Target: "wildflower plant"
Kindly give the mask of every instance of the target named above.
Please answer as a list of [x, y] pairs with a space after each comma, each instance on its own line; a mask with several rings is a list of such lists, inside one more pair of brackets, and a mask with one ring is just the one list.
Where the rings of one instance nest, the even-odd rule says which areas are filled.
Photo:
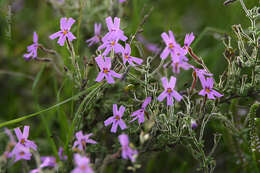
[[[12, 169], [8, 164], [9, 159], [13, 165], [20, 161], [25, 166], [24, 171], [33, 173], [49, 171], [56, 172], [86, 173], [99, 172], [108, 172], [111, 168], [121, 172], [145, 172], [145, 166], [155, 162], [148, 162], [147, 158], [153, 158], [159, 150], [175, 154], [180, 152], [192, 157], [196, 170], [207, 173], [213, 172], [218, 163], [218, 149], [231, 148], [234, 158], [238, 159], [244, 172], [259, 172], [259, 162], [260, 142], [257, 128], [259, 108], [260, 71], [259, 52], [260, 37], [257, 22], [259, 15], [259, 7], [247, 8], [243, 0], [239, 0], [246, 15], [249, 19], [251, 26], [245, 30], [241, 25], [233, 25], [234, 39], [229, 33], [218, 36], [223, 40], [225, 58], [227, 66], [223, 73], [219, 75], [209, 68], [203, 56], [211, 56], [194, 49], [201, 39], [200, 33], [193, 32], [181, 34], [173, 29], [165, 29], [157, 36], [158, 42], [150, 43], [141, 34], [152, 11], [142, 15], [142, 19], [138, 26], [131, 26], [122, 10], [132, 3], [136, 7], [138, 2], [134, 1], [117, 0], [119, 1], [97, 1], [62, 2], [50, 1], [51, 5], [57, 9], [57, 20], [59, 20], [60, 30], [56, 32], [49, 29], [49, 39], [38, 43], [37, 33], [33, 32], [33, 44], [27, 47], [27, 53], [22, 55], [27, 61], [31, 58], [42, 63], [33, 83], [32, 90], [36, 106], [39, 111], [19, 118], [0, 123], [0, 127], [17, 124], [39, 115], [41, 124], [46, 131], [45, 136], [39, 136], [37, 124], [25, 125], [22, 132], [19, 127], [4, 131], [10, 138], [7, 146], [1, 158], [5, 164], [5, 169]], [[45, 109], [40, 106], [45, 90], [39, 90], [40, 85], [46, 86], [50, 84], [42, 79], [48, 69], [54, 69], [54, 82], [55, 94], [54, 98], [58, 103]], [[37, 53], [39, 48], [47, 58], [39, 58]], [[230, 140], [236, 147], [226, 146], [225, 140]], [[84, 13], [85, 8], [90, 11], [88, 19]], [[103, 7], [90, 10], [93, 4]], [[240, 108], [245, 112], [243, 117], [238, 114]], [[94, 26], [94, 33], [87, 33]], [[29, 128], [33, 133], [29, 139]], [[186, 163], [185, 158], [177, 158]], [[231, 1], [224, 4], [231, 4], [237, 2]], [[53, 48], [48, 48], [52, 45], [60, 45]], [[17, 141], [13, 136], [13, 131], [16, 135]], [[194, 172], [194, 167], [188, 170]], [[58, 39], [56, 43], [51, 40]], [[42, 157], [47, 152], [48, 156]], [[101, 30], [101, 26], [107, 27]], [[47, 98], [48, 102], [53, 99]], [[183, 77], [184, 73], [188, 76]]]

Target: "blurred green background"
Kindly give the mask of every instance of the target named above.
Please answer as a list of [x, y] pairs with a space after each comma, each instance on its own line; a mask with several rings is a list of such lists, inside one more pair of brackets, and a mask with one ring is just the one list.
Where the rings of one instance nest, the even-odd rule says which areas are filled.
[[[96, 47], [88, 48], [85, 40], [91, 37], [93, 33], [93, 26], [94, 22], [98, 22], [102, 23], [102, 30], [107, 31], [104, 25], [105, 17], [119, 12], [122, 17], [122, 26], [128, 36], [136, 31], [138, 25], [146, 13], [153, 7], [152, 11], [144, 26], [142, 35], [150, 42], [156, 44], [161, 48], [163, 45], [160, 35], [163, 31], [173, 30], [177, 40], [182, 44], [185, 34], [189, 32], [193, 32], [199, 41], [193, 48], [196, 54], [202, 57], [211, 72], [215, 74], [218, 81], [218, 75], [222, 73], [226, 66], [223, 54], [224, 48], [221, 40], [225, 32], [232, 36], [232, 31], [231, 26], [234, 24], [240, 24], [244, 27], [249, 26], [249, 21], [246, 17], [239, 3], [234, 3], [228, 6], [223, 5], [224, 0], [129, 0], [119, 6], [119, 11], [113, 11], [113, 8], [117, 9], [118, 4], [111, 7], [111, 2], [116, 3], [118, 1], [100, 0], [86, 0], [86, 5], [82, 10], [82, 17], [80, 31], [80, 35], [77, 35], [77, 26], [79, 17], [78, 0], [65, 0], [65, 2], [52, 0], [0, 0], [0, 112], [0, 123], [29, 114], [50, 106], [75, 94], [76, 90], [52, 69], [52, 65], [46, 65], [42, 62], [28, 61], [23, 60], [23, 55], [26, 51], [26, 47], [32, 43], [33, 30], [37, 32], [39, 37], [39, 42], [48, 48], [52, 48], [56, 50], [64, 57], [68, 56], [70, 52], [56, 44], [56, 40], [53, 41], [49, 39], [49, 35], [57, 31], [59, 27], [59, 21], [62, 16], [73, 17], [77, 21], [72, 28], [72, 32], [76, 34], [77, 40], [73, 42], [82, 59], [85, 56], [90, 57], [95, 51]], [[187, 150], [180, 148], [178, 153], [178, 149], [173, 152], [167, 152], [163, 151], [149, 156], [142, 170], [146, 172], [195, 172], [198, 165], [191, 157]], [[45, 120], [39, 117], [32, 118], [9, 128], [13, 128], [19, 125], [29, 124], [33, 130], [30, 135], [37, 143], [40, 143], [40, 152], [46, 154], [53, 154], [48, 145], [47, 135], [44, 128], [43, 121], [47, 121], [53, 135], [60, 146], [66, 134], [58, 133], [61, 127], [66, 132], [66, 124], [60, 125], [58, 122], [62, 116], [56, 116], [58, 110], [64, 113], [73, 112], [74, 105], [66, 104], [57, 110], [45, 113]], [[239, 166], [221, 140], [221, 145], [215, 154], [217, 163], [216, 172], [239, 172]], [[247, 7], [250, 8], [259, 4], [258, 0], [245, 0]], [[184, 72], [183, 76], [185, 80], [178, 85], [182, 86], [186, 80], [191, 80], [190, 72]], [[2, 128], [0, 134], [0, 141], [7, 141]], [[6, 142], [1, 142], [0, 147], [0, 154], [4, 149]], [[64, 86], [60, 96], [57, 96], [58, 91], [62, 84]], [[36, 86], [34, 85], [38, 75], [41, 77]], [[146, 49], [145, 56], [153, 54]], [[40, 57], [49, 57], [42, 53], [39, 53]], [[212, 124], [211, 132], [217, 129]], [[73, 115], [66, 115], [70, 118]]]

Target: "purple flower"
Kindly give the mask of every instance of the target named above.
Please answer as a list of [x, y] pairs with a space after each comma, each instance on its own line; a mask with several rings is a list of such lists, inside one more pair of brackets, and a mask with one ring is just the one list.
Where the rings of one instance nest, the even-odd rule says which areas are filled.
[[37, 149], [37, 145], [32, 141], [28, 140], [29, 132], [29, 130], [30, 126], [24, 126], [23, 134], [20, 129], [21, 128], [15, 128], [14, 130], [16, 135], [18, 139], [18, 142], [15, 147], [15, 149], [18, 144], [20, 145], [24, 145], [23, 146], [29, 149], [30, 148], [31, 148], [36, 151]]
[[157, 99], [161, 102], [162, 101], [163, 101], [166, 96], [167, 98], [167, 105], [173, 105], [173, 100], [172, 96], [173, 97], [178, 101], [179, 101], [183, 98], [182, 97], [179, 93], [174, 90], [174, 89], [176, 82], [176, 78], [172, 76], [171, 76], [169, 84], [167, 79], [168, 78], [164, 77], [161, 79], [163, 86], [165, 90], [159, 95]]
[[119, 0], [120, 3], [122, 3], [126, 1], [127, 0]]
[[98, 50], [106, 49], [105, 50], [102, 55], [106, 56], [112, 49], [116, 52], [115, 53], [123, 52], [122, 51], [124, 50], [123, 46], [118, 43], [118, 38], [114, 38], [110, 37], [106, 39], [102, 39], [103, 44], [98, 47]]
[[111, 58], [107, 57], [105, 57], [105, 62], [102, 56], [100, 54], [99, 56], [95, 58], [95, 60], [97, 63], [101, 71], [99, 73], [96, 79], [97, 82], [101, 82], [103, 79], [105, 77], [108, 83], [111, 84], [111, 83], [115, 83], [115, 81], [114, 81], [113, 77], [120, 78], [121, 78], [121, 74], [119, 74], [109, 68], [111, 68]]
[[75, 39], [77, 38], [70, 32], [70, 27], [71, 29], [72, 24], [74, 24], [75, 20], [71, 18], [69, 18], [63, 17], [62, 19], [61, 17], [60, 24], [60, 28], [61, 30], [49, 36], [50, 40], [51, 38], [52, 40], [57, 38], [58, 36], [59, 38], [57, 43], [61, 46], [64, 46], [64, 44], [66, 40], [66, 38], [70, 41], [74, 40]]
[[119, 140], [119, 141], [122, 147], [122, 151], [121, 155], [123, 159], [127, 159], [128, 158], [133, 162], [137, 161], [136, 160], [136, 157], [138, 153], [137, 150], [133, 150], [133, 149], [129, 147], [129, 143], [128, 136], [126, 134], [122, 134], [118, 136]]
[[185, 49], [186, 53], [184, 54], [187, 54], [188, 50], [188, 49], [195, 38], [195, 37], [192, 32], [190, 34], [186, 34], [184, 42], [184, 47], [183, 48]]
[[37, 50], [39, 46], [38, 41], [38, 37], [36, 32], [34, 32], [33, 37], [33, 44], [27, 47], [27, 51], [29, 52], [28, 54], [24, 54], [24, 56], [25, 60], [29, 60], [31, 58], [29, 57], [36, 58], [37, 56]]
[[187, 70], [193, 67], [191, 66], [193, 65], [188, 64], [187, 62], [183, 61], [178, 58], [179, 59], [175, 59], [173, 60], [171, 66], [172, 64], [172, 71], [177, 74], [180, 73], [180, 68], [184, 68], [182, 69]]
[[31, 159], [32, 154], [30, 152], [29, 148], [25, 147], [25, 146], [20, 144], [19, 142], [15, 147], [12, 152], [12, 156], [15, 156], [15, 158], [14, 162], [16, 162], [22, 159], [29, 160]]
[[89, 165], [90, 161], [87, 157], [83, 156], [82, 156], [79, 154], [74, 154], [74, 162], [77, 167], [70, 172], [73, 173], [92, 173], [94, 172], [90, 166]]
[[87, 45], [89, 46], [93, 46], [91, 45], [96, 44], [100, 42], [101, 40], [101, 34], [100, 36], [101, 32], [100, 34], [101, 30], [101, 24], [96, 24], [95, 22], [94, 27], [94, 29], [95, 35], [91, 38], [85, 41], [90, 44]]
[[40, 172], [41, 168], [50, 167], [55, 167], [57, 166], [56, 159], [55, 157], [49, 156], [45, 156], [40, 158], [42, 162], [40, 165], [40, 167], [36, 169], [31, 170], [30, 173], [36, 173]]
[[208, 78], [203, 77], [201, 80], [203, 89], [199, 92], [199, 95], [205, 96], [206, 94], [209, 99], [213, 99], [214, 100], [216, 95], [216, 97], [222, 97], [223, 95], [212, 89], [213, 87], [213, 79], [212, 77], [208, 77]]
[[113, 23], [112, 17], [107, 17], [106, 20], [107, 27], [109, 31], [103, 38], [102, 40], [104, 42], [103, 40], [110, 40], [108, 39], [119, 40], [126, 41], [128, 39], [124, 34], [124, 33], [120, 28], [120, 18], [116, 17], [115, 16], [114, 21]]
[[191, 128], [193, 129], [197, 128], [198, 124], [197, 125], [196, 120], [192, 119], [191, 120]]
[[122, 119], [123, 114], [125, 110], [125, 107], [124, 106], [120, 106], [119, 110], [118, 112], [117, 105], [118, 104], [113, 104], [113, 116], [104, 121], [104, 125], [107, 126], [111, 124], [112, 124], [111, 132], [116, 133], [118, 125], [119, 125], [122, 130], [126, 129], [127, 127], [125, 123]]
[[156, 44], [150, 43], [140, 34], [137, 35], [137, 40], [141, 42], [147, 49], [153, 53], [157, 54], [158, 52], [159, 54], [160, 49]]
[[147, 106], [151, 101], [152, 97], [147, 97], [143, 103], [141, 107], [142, 108], [134, 112], [131, 116], [135, 118], [130, 121], [131, 122], [132, 122], [136, 120], [137, 119], [138, 119], [138, 123], [140, 124], [144, 122], [144, 113], [145, 109]]
[[170, 53], [172, 57], [173, 55], [175, 50], [180, 48], [180, 45], [177, 43], [176, 42], [173, 34], [172, 31], [169, 31], [169, 37], [164, 31], [161, 35], [161, 36], [163, 39], [166, 45], [165, 49], [163, 51], [160, 56], [162, 59], [166, 59]]
[[174, 49], [174, 51], [171, 55], [172, 60], [173, 60], [188, 61], [189, 59], [185, 56], [186, 54], [185, 49], [181, 48], [182, 47], [176, 46], [179, 48]]
[[60, 147], [58, 153], [60, 161], [61, 160], [66, 160], [69, 158], [65, 155], [64, 154], [63, 152], [64, 152], [62, 147]]
[[55, 167], [57, 165], [56, 162], [56, 158], [52, 156], [45, 156], [40, 158], [42, 162], [42, 164], [40, 166], [41, 168], [46, 167]]
[[77, 132], [75, 136], [76, 136], [77, 140], [77, 141], [74, 142], [73, 148], [77, 147], [78, 149], [82, 151], [86, 148], [86, 144], [88, 143], [93, 144], [97, 144], [97, 142], [91, 139], [88, 139], [93, 135], [92, 133], [84, 135], [83, 135], [82, 131], [78, 131], [80, 132]]
[[141, 65], [143, 61], [143, 60], [139, 58], [133, 57], [129, 54], [131, 54], [131, 48], [129, 44], [126, 44], [125, 48], [122, 52], [123, 59], [123, 63], [126, 64], [127, 61], [130, 65], [135, 66], [135, 65], [133, 62], [137, 63], [136, 64]]
[[199, 80], [200, 78], [201, 84], [203, 79], [204, 81], [205, 77], [205, 76], [209, 76], [210, 77], [214, 75], [209, 73], [204, 69], [200, 69], [193, 67], [193, 68], [195, 72], [196, 76], [198, 76]]

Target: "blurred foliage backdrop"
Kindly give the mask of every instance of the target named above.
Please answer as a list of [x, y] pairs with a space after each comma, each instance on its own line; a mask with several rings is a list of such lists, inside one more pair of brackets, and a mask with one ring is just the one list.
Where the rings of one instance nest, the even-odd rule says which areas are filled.
[[[32, 43], [32, 37], [33, 31], [37, 31], [39, 38], [39, 42], [43, 44], [47, 47], [56, 49], [62, 56], [68, 56], [69, 52], [57, 45], [55, 41], [52, 41], [47, 37], [58, 29], [60, 18], [64, 16], [69, 17], [73, 17], [79, 23], [79, 9], [73, 9], [78, 5], [77, 0], [65, 0], [64, 4], [61, 0], [0, 0], [0, 113], [0, 122], [2, 122], [23, 116], [37, 111], [50, 106], [75, 94], [75, 89], [60, 77], [58, 73], [54, 70], [52, 65], [34, 61], [25, 61], [22, 56], [26, 51], [26, 47]], [[218, 80], [218, 75], [222, 73], [226, 66], [226, 62], [223, 55], [224, 47], [221, 40], [225, 33], [233, 36], [231, 26], [234, 24], [241, 24], [246, 27], [250, 24], [238, 2], [228, 6], [223, 5], [224, 0], [129, 0], [121, 5], [119, 13], [123, 16], [121, 20], [123, 28], [128, 36], [136, 31], [138, 25], [142, 19], [144, 14], [148, 13], [151, 8], [153, 8], [151, 13], [144, 26], [142, 35], [150, 42], [162, 47], [163, 45], [160, 35], [161, 33], [170, 29], [174, 32], [178, 41], [182, 42], [186, 33], [190, 31], [194, 33], [198, 42], [193, 47], [194, 51], [203, 58], [208, 67]], [[64, 113], [73, 112], [74, 107], [73, 103], [69, 103], [54, 111], [54, 110], [44, 113], [44, 117], [38, 117], [32, 118], [9, 128], [13, 128], [19, 125], [27, 124], [31, 125], [31, 136], [39, 146], [40, 152], [44, 155], [51, 155], [53, 151], [50, 148], [44, 123], [45, 121], [51, 130], [49, 135], [59, 141], [61, 146], [66, 134], [67, 123], [60, 125], [59, 121]], [[106, 16], [113, 15], [113, 7], [107, 9], [110, 0], [86, 0], [82, 13], [82, 17], [80, 31], [78, 36], [76, 24], [71, 31], [76, 34], [77, 39], [74, 43], [75, 48], [82, 55], [89, 57], [93, 54], [96, 48], [88, 48], [85, 40], [91, 37], [93, 33], [93, 26], [94, 22], [98, 22], [102, 23], [102, 29], [105, 30], [104, 20]], [[195, 169], [198, 165], [192, 158], [189, 152], [179, 147], [172, 152], [162, 151], [147, 157], [148, 159], [143, 166], [142, 172], [196, 172]], [[226, 146], [231, 144], [222, 140], [216, 153], [217, 166], [215, 172], [239, 172], [239, 163], [229, 154], [231, 153]], [[184, 80], [180, 81], [180, 86], [185, 84], [187, 80], [191, 80], [190, 73], [182, 73]], [[222, 131], [221, 127], [211, 122], [211, 128], [208, 129], [209, 133], [213, 131]], [[251, 7], [259, 3], [257, 0], [245, 0], [246, 6]], [[0, 133], [0, 141], [5, 141], [6, 138], [1, 128]], [[0, 154], [4, 149], [6, 142], [0, 142]], [[58, 90], [63, 85], [62, 93], [60, 97]], [[146, 50], [145, 55], [153, 54]], [[41, 76], [39, 82], [37, 76]], [[67, 115], [70, 119], [73, 115]]]

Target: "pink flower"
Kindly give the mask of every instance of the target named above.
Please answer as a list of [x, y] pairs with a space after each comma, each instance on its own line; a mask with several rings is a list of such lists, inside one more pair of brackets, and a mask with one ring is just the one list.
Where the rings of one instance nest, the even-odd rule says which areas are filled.
[[77, 38], [70, 32], [70, 27], [71, 29], [72, 24], [74, 24], [75, 20], [71, 18], [69, 18], [63, 17], [62, 19], [61, 17], [60, 24], [60, 28], [61, 30], [49, 36], [50, 40], [51, 38], [52, 40], [57, 38], [58, 36], [59, 38], [57, 43], [61, 46], [64, 46], [64, 44], [66, 40], [66, 38], [70, 41], [74, 40], [75, 39]]
[[186, 53], [187, 55], [188, 49], [195, 38], [195, 37], [192, 32], [190, 34], [186, 34], [184, 42], [184, 47], [183, 47], [185, 51], [185, 55]]
[[96, 79], [97, 82], [101, 82], [103, 80], [104, 76], [109, 84], [114, 83], [116, 82], [114, 80], [113, 77], [120, 78], [121, 78], [121, 74], [116, 73], [115, 71], [111, 70], [111, 58], [107, 57], [105, 57], [105, 62], [102, 56], [100, 54], [99, 56], [95, 58], [95, 60], [97, 63], [101, 71], [99, 73]]
[[87, 157], [83, 156], [82, 156], [79, 154], [74, 154], [74, 162], [77, 167], [70, 172], [73, 173], [94, 173], [94, 172], [90, 166], [89, 165], [90, 161]]
[[141, 42], [148, 50], [155, 54], [159, 53], [160, 49], [158, 46], [158, 45], [148, 42], [141, 34], [138, 34], [137, 36], [137, 40]]
[[118, 112], [117, 105], [118, 104], [113, 104], [113, 116], [104, 121], [104, 125], [107, 126], [111, 124], [112, 124], [111, 132], [116, 133], [118, 125], [119, 125], [122, 130], [126, 129], [127, 127], [125, 123], [122, 119], [123, 113], [124, 115], [125, 108], [124, 106], [120, 106], [119, 110]]
[[82, 131], [78, 131], [80, 132], [77, 132], [75, 136], [76, 136], [77, 140], [77, 141], [74, 142], [73, 148], [77, 147], [79, 150], [83, 151], [85, 148], [87, 143], [94, 144], [98, 143], [97, 142], [91, 139], [88, 139], [93, 135], [92, 133], [84, 135], [83, 135]]
[[163, 39], [166, 45], [165, 49], [163, 51], [160, 56], [162, 59], [166, 59], [170, 53], [173, 58], [174, 51], [177, 49], [180, 49], [181, 48], [179, 44], [177, 43], [176, 42], [173, 34], [172, 31], [169, 31], [169, 37], [165, 32], [161, 34], [161, 36]]
[[15, 156], [15, 158], [14, 162], [16, 162], [22, 159], [29, 160], [31, 159], [32, 154], [30, 152], [29, 148], [25, 147], [25, 146], [20, 144], [19, 142], [15, 147], [12, 152], [12, 156]]
[[172, 71], [177, 74], [180, 73], [180, 68], [184, 68], [182, 69], [187, 70], [193, 67], [191, 66], [193, 65], [188, 64], [188, 63], [182, 60], [179, 59], [181, 58], [177, 58], [173, 60], [171, 66], [172, 64]]
[[127, 159], [128, 158], [133, 162], [137, 161], [136, 160], [135, 156], [138, 154], [137, 150], [133, 150], [133, 149], [129, 147], [129, 143], [128, 136], [126, 134], [122, 134], [118, 136], [119, 140], [119, 141], [122, 147], [122, 151], [121, 155], [123, 159]]
[[124, 50], [123, 46], [118, 43], [118, 38], [113, 37], [109, 37], [105, 39], [103, 38], [102, 40], [103, 44], [98, 47], [98, 50], [106, 49], [105, 50], [102, 55], [107, 56], [105, 55], [109, 54], [109, 52], [113, 49], [115, 53], [118, 53], [123, 51]]
[[126, 44], [125, 48], [122, 52], [123, 62], [125, 65], [127, 61], [130, 65], [135, 66], [134, 62], [139, 65], [141, 65], [143, 61], [142, 59], [134, 57], [131, 56], [131, 48], [129, 44]]
[[211, 77], [209, 77], [205, 79], [205, 77], [201, 78], [201, 80], [203, 89], [199, 92], [199, 95], [205, 96], [206, 94], [208, 98], [211, 99], [215, 100], [215, 96], [218, 97], [222, 97], [223, 95], [218, 92], [214, 90], [213, 89], [213, 78]]
[[40, 165], [40, 167], [36, 169], [31, 170], [30, 173], [36, 173], [40, 172], [41, 169], [47, 167], [55, 167], [57, 166], [56, 159], [55, 157], [49, 156], [45, 156], [40, 158], [42, 162]]
[[110, 16], [106, 18], [106, 21], [107, 27], [109, 31], [103, 38], [102, 41], [111, 39], [115, 40], [119, 40], [126, 41], [128, 39], [124, 34], [124, 33], [120, 28], [120, 18], [116, 17], [115, 16], [114, 21], [113, 23], [112, 16], [111, 18]]
[[36, 151], [37, 149], [37, 145], [32, 141], [28, 140], [29, 132], [29, 130], [30, 126], [24, 126], [23, 134], [20, 129], [21, 128], [15, 128], [14, 130], [16, 135], [18, 139], [18, 142], [16, 146], [19, 144], [20, 145], [22, 145], [27, 148], [31, 148]]
[[147, 106], [151, 101], [152, 97], [147, 97], [141, 107], [142, 108], [134, 112], [131, 116], [135, 118], [130, 121], [131, 122], [132, 122], [136, 120], [137, 119], [138, 119], [138, 123], [140, 124], [144, 122], [144, 113], [145, 109]]
[[122, 3], [126, 1], [127, 0], [119, 0], [120, 3]]
[[176, 78], [172, 76], [171, 76], [169, 84], [167, 79], [168, 78], [164, 77], [161, 79], [162, 81], [163, 86], [165, 90], [159, 95], [157, 99], [161, 102], [162, 101], [163, 101], [166, 96], [167, 98], [167, 105], [173, 105], [173, 97], [178, 101], [179, 101], [183, 98], [182, 97], [179, 93], [174, 90], [174, 89], [176, 82]]
[[24, 56], [25, 60], [29, 60], [31, 58], [29, 57], [36, 58], [37, 56], [37, 50], [39, 46], [38, 41], [38, 37], [36, 32], [34, 32], [33, 37], [33, 42], [35, 42], [31, 45], [27, 47], [27, 51], [29, 52], [28, 54], [24, 54]]
[[101, 32], [100, 34], [101, 30], [101, 24], [96, 24], [95, 22], [94, 27], [94, 29], [95, 35], [91, 38], [85, 41], [90, 44], [87, 45], [89, 46], [93, 46], [91, 45], [96, 44], [100, 42], [101, 40], [101, 34], [100, 36]]
[[69, 158], [65, 155], [64, 154], [63, 152], [64, 152], [62, 147], [60, 147], [58, 153], [60, 161], [61, 160], [66, 160]]
[[209, 73], [204, 69], [200, 69], [193, 67], [194, 70], [196, 74], [196, 77], [197, 75], [200, 80], [202, 84], [202, 81], [204, 81], [206, 75], [207, 76], [211, 77], [214, 75]]

